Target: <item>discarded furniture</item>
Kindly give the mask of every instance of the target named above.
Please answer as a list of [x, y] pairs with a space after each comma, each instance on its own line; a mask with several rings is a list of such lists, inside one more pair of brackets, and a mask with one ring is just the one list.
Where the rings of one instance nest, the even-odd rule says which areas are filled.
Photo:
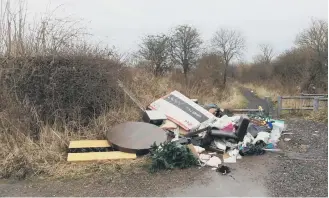
[[209, 146], [215, 137], [225, 138], [228, 139], [232, 139], [236, 141], [243, 141], [243, 139], [247, 132], [248, 126], [250, 122], [251, 121], [247, 118], [241, 117], [237, 125], [238, 125], [236, 132], [230, 132], [213, 128], [209, 126], [187, 134], [186, 133], [185, 137], [192, 137], [198, 135], [198, 134], [206, 131], [206, 134], [201, 141], [202, 146]]
[[196, 127], [200, 124], [210, 119], [215, 117], [215, 116], [199, 105], [194, 102], [190, 99], [177, 91], [174, 91], [169, 94], [153, 102], [149, 105], [149, 109], [162, 111], [166, 115], [168, 119], [174, 122], [185, 130], [188, 131]]
[[[69, 147], [69, 151], [67, 159], [67, 161], [71, 162], [88, 161], [110, 160], [127, 159], [136, 159], [136, 154], [122, 152], [120, 151], [113, 151], [111, 144], [109, 144], [107, 140], [80, 140], [76, 141], [70, 141]], [[111, 151], [107, 151], [101, 152], [101, 150], [109, 150]], [[94, 152], [97, 151], [99, 152]]]
[[127, 122], [116, 125], [112, 129], [108, 130], [106, 135], [108, 140], [113, 146], [115, 148], [119, 150], [124, 152], [135, 153], [142, 153], [148, 151], [151, 145], [155, 142], [157, 145], [166, 141], [167, 137], [166, 131], [152, 124], [141, 122]]
[[239, 121], [237, 131], [235, 132], [229, 132], [221, 130], [216, 129], [212, 129], [210, 133], [211, 136], [219, 137], [224, 138], [230, 138], [239, 141], [243, 141], [244, 136], [246, 135], [248, 126], [250, 121], [248, 118], [245, 118], [241, 117]]
[[145, 110], [147, 111], [143, 111], [142, 115], [142, 119], [144, 122], [153, 124], [157, 126], [160, 126], [163, 122], [163, 121], [167, 119], [167, 118], [164, 113], [161, 112], [156, 110]]

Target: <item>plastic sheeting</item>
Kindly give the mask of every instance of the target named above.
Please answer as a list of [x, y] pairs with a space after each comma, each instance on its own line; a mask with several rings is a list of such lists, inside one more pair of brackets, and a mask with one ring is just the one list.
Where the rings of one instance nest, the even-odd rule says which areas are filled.
[[271, 144], [276, 145], [279, 140], [279, 139], [281, 136], [282, 131], [284, 130], [286, 126], [285, 125], [284, 121], [278, 120], [272, 120], [275, 121], [272, 125], [273, 125], [273, 128], [270, 134], [269, 143], [273, 143]]

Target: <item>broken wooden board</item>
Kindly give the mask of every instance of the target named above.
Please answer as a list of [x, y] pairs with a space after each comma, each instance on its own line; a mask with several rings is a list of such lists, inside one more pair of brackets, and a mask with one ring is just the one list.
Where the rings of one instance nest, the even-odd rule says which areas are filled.
[[[90, 161], [113, 160], [124, 159], [136, 159], [137, 157], [135, 153], [127, 153], [119, 151], [106, 151], [104, 152], [80, 152], [68, 153], [67, 161], [71, 162]], [[76, 141], [70, 141], [69, 148], [69, 149], [73, 149], [98, 148], [107, 148], [111, 147], [111, 144], [106, 140], [80, 140]]]
[[111, 147], [111, 146], [107, 140], [79, 140], [75, 141], [70, 141], [69, 148], [88, 148], [105, 147]]
[[136, 154], [120, 152], [121, 151], [113, 151], [109, 152], [98, 152], [80, 153], [68, 153], [68, 156], [67, 161], [71, 162], [82, 161], [92, 161], [109, 160], [128, 159], [135, 159], [137, 158]]

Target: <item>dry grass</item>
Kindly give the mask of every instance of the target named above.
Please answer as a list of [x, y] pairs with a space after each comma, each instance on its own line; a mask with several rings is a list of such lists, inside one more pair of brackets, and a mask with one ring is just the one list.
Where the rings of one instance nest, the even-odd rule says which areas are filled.
[[[58, 127], [55, 125], [41, 125], [37, 140], [26, 133], [27, 128], [14, 126], [25, 126], [11, 115], [3, 113], [1, 119], [3, 123], [5, 120], [15, 123], [11, 124], [2, 124], [0, 136], [0, 153], [1, 157], [0, 164], [2, 168], [0, 171], [0, 177], [14, 177], [19, 179], [27, 176], [40, 175], [51, 177], [73, 177], [86, 175], [97, 172], [105, 172], [103, 171], [115, 172], [119, 169], [124, 172], [136, 165], [136, 171], [141, 169], [140, 163], [144, 160], [136, 160], [132, 162], [126, 163], [126, 161], [112, 161], [101, 163], [82, 163], [72, 164], [66, 162], [68, 146], [70, 140], [90, 139], [105, 139], [106, 131], [110, 129], [113, 125], [127, 121], [137, 121], [140, 117], [140, 110], [126, 96], [118, 108], [105, 110], [102, 115], [92, 120], [87, 127], [79, 127], [76, 131], [68, 127]], [[125, 85], [145, 107], [153, 101], [174, 90], [180, 91], [191, 98], [196, 98], [205, 103], [209, 102], [218, 104], [222, 108], [242, 108], [245, 103], [245, 99], [241, 94], [236, 87], [232, 87], [223, 92], [218, 89], [205, 89], [201, 86], [193, 85], [189, 88], [181, 83], [173, 81], [170, 77], [160, 77], [156, 78], [152, 75], [146, 75], [146, 71], [133, 70], [134, 78], [130, 81], [125, 81]]]
[[[0, 133], [0, 153], [1, 157], [0, 164], [2, 168], [0, 170], [0, 177], [6, 178], [9, 177], [15, 177], [19, 179], [24, 178], [29, 175], [42, 175], [60, 177], [67, 175], [74, 175], [87, 173], [91, 168], [96, 166], [96, 164], [85, 163], [72, 165], [67, 163], [66, 161], [68, 146], [70, 140], [90, 139], [104, 139], [106, 131], [115, 124], [128, 120], [136, 120], [138, 112], [135, 108], [126, 108], [126, 110], [120, 109], [106, 113], [93, 121], [92, 126], [84, 128], [80, 128], [79, 131], [72, 131], [66, 127], [64, 130], [47, 125], [40, 128], [39, 139], [36, 140], [30, 136], [24, 135], [24, 133], [17, 128], [15, 132], [15, 127], [11, 128], [11, 133]], [[104, 163], [101, 163], [99, 169], [106, 169]], [[122, 164], [122, 162], [111, 162], [112, 166], [116, 166], [117, 163]]]
[[311, 112], [309, 116], [306, 117], [307, 119], [312, 120], [318, 122], [328, 123], [328, 110], [329, 109], [326, 108], [322, 109], [317, 112]]
[[227, 90], [224, 95], [226, 97], [219, 102], [219, 106], [224, 109], [230, 109], [234, 108], [235, 109], [246, 108], [248, 104], [248, 102], [247, 100], [238, 89], [237, 86], [234, 86], [230, 88], [228, 92]]
[[292, 117], [302, 117], [307, 120], [311, 120], [316, 122], [327, 123], [328, 123], [328, 110], [327, 108], [323, 108], [316, 112], [314, 111], [303, 111], [297, 110], [293, 111], [283, 110], [281, 114], [280, 118], [288, 119]]

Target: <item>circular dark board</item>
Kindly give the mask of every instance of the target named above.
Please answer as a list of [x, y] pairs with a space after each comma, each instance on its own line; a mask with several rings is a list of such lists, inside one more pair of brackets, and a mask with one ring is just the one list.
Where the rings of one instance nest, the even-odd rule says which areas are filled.
[[151, 145], [152, 145], [155, 141], [157, 145], [161, 143], [166, 141], [167, 138], [166, 131], [154, 125], [148, 123], [140, 122], [127, 122], [117, 125], [107, 132], [107, 137], [108, 141], [121, 151], [128, 152], [135, 152], [141, 150], [149, 149]]

